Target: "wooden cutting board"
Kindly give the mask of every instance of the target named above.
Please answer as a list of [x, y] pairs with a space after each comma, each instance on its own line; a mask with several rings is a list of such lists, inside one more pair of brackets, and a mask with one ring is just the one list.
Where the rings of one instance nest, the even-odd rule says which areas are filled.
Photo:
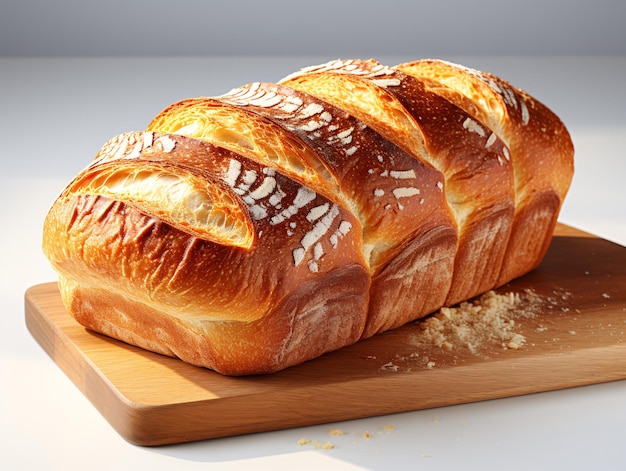
[[178, 360], [151, 353], [85, 330], [68, 315], [63, 306], [55, 282], [34, 286], [25, 293], [25, 313], [28, 329], [37, 341], [118, 432], [131, 443], [151, 446], [280, 429], [540, 392], [626, 378], [626, 248], [559, 224], [548, 254], [538, 269], [500, 289], [498, 293], [519, 292], [530, 289], [546, 302], [536, 315], [515, 320], [515, 331], [526, 338], [526, 343], [518, 349], [505, 348], [499, 343], [472, 350], [461, 346], [450, 349], [416, 346], [423, 329], [416, 322], [273, 375], [235, 378], [222, 376], [211, 371], [185, 364]]

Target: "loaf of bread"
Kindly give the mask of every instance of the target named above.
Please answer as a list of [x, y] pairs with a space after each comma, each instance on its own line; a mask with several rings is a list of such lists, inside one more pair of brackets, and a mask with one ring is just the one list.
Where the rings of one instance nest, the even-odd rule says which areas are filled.
[[156, 116], [145, 130], [121, 134], [107, 142], [88, 166], [71, 181], [51, 207], [44, 224], [43, 249], [59, 276], [59, 289], [68, 312], [84, 327], [133, 345], [229, 375], [273, 373], [423, 317], [435, 311], [486, 292], [534, 269], [544, 257], [573, 174], [573, 145], [564, 124], [550, 110], [529, 95], [492, 75], [439, 60], [422, 60], [389, 68], [373, 60], [339, 60], [302, 70], [276, 83], [251, 83], [217, 97], [197, 97], [174, 103]]

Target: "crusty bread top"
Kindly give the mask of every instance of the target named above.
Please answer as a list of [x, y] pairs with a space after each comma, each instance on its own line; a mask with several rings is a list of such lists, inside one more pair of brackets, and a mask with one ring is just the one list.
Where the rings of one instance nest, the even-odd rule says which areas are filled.
[[364, 231], [363, 247], [372, 272], [375, 273], [394, 257], [411, 238], [417, 237], [427, 228], [435, 226], [449, 226], [457, 229], [443, 191], [444, 175], [427, 163], [414, 158], [351, 114], [313, 96], [282, 85], [266, 83], [252, 83], [233, 90], [219, 99], [267, 118], [299, 138], [317, 152], [321, 162], [335, 179], [341, 197], [359, 218]]
[[505, 141], [508, 147], [518, 153], [516, 173], [516, 192], [518, 200], [524, 199], [527, 193], [533, 193], [536, 188], [553, 188], [562, 200], [565, 196], [571, 183], [573, 172], [573, 143], [565, 126], [558, 116], [538, 100], [521, 89], [515, 87], [505, 80], [490, 73], [481, 71], [446, 61], [429, 59], [402, 64], [395, 67], [407, 74], [424, 80], [428, 88], [439, 94], [484, 122]]
[[247, 112], [226, 102], [212, 98], [200, 97], [180, 101], [171, 105], [158, 114], [147, 127], [147, 131], [173, 133], [203, 140], [227, 149], [280, 171], [299, 182], [306, 185], [329, 198], [337, 198], [336, 183], [314, 152], [297, 138], [270, 121], [259, 116]]
[[497, 136], [454, 104], [428, 91], [422, 82], [395, 69], [381, 65], [373, 60], [366, 61], [349, 60], [331, 62], [321, 66], [307, 68], [282, 80], [281, 83], [329, 101], [353, 114], [419, 160], [427, 162], [445, 175], [447, 199], [456, 214], [458, 224], [463, 225], [474, 208], [483, 208], [508, 200], [511, 205], [514, 198], [512, 185], [513, 177], [506, 148]]

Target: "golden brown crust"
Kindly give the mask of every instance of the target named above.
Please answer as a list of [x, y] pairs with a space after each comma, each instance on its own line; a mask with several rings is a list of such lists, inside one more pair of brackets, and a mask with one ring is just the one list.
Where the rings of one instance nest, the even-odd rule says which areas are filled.
[[[306, 142], [317, 151], [321, 161], [335, 179], [337, 187], [360, 221], [363, 228], [363, 244], [372, 277], [371, 300], [365, 337], [426, 315], [442, 301], [432, 292], [445, 293], [449, 290], [457, 246], [457, 228], [441, 187], [444, 178], [441, 173], [427, 163], [419, 161], [348, 113], [311, 95], [276, 84], [254, 83], [234, 90], [219, 99], [269, 119]], [[435, 252], [436, 264], [431, 259], [430, 252]], [[425, 281], [431, 289], [424, 289]]]
[[183, 100], [169, 106], [155, 117], [146, 129], [153, 132], [173, 133], [199, 139], [227, 149], [280, 171], [301, 183], [331, 198], [335, 195], [335, 183], [320, 162], [316, 153], [300, 140], [273, 123], [256, 115], [248, 113], [225, 102], [212, 98], [202, 97]]
[[[459, 107], [429, 90], [421, 80], [381, 65], [374, 61], [360, 61], [351, 60], [333, 62], [318, 68], [312, 68], [283, 80], [284, 84], [322, 97], [341, 107], [345, 97], [355, 88], [371, 98], [367, 100], [354, 99], [346, 106], [347, 110], [367, 122], [387, 138], [410, 153], [417, 160], [432, 165], [444, 175], [446, 198], [456, 218], [459, 240], [451, 287], [445, 304], [453, 304], [481, 293], [491, 288], [496, 284], [505, 253], [514, 213], [514, 194], [512, 170], [504, 144], [485, 125], [469, 115]], [[387, 104], [384, 110], [371, 113], [372, 106], [378, 109]], [[401, 119], [393, 119], [400, 114]]]
[[535, 268], [540, 262], [547, 250], [560, 209], [572, 179], [574, 150], [570, 136], [560, 119], [542, 103], [499, 77], [445, 61], [437, 60], [421, 60], [395, 66], [399, 70], [424, 80], [430, 90], [462, 108], [470, 115], [487, 124], [507, 144], [514, 170], [515, 204], [516, 208], [512, 233], [497, 284], [503, 284]]
[[423, 61], [390, 68], [373, 61], [335, 61], [298, 72], [278, 84], [254, 83], [239, 87], [220, 97], [187, 99], [169, 106], [153, 119], [146, 131], [121, 134], [105, 144], [92, 162], [70, 183], [51, 207], [44, 224], [43, 249], [59, 276], [59, 286], [68, 312], [87, 328], [140, 347], [230, 375], [270, 373], [292, 366], [490, 290], [536, 267], [545, 252], [573, 171], [571, 140], [560, 120], [542, 104], [496, 77], [446, 63]]
[[[127, 204], [97, 195], [64, 193], [54, 204], [46, 219], [44, 234], [44, 250], [55, 268], [66, 278], [80, 282], [81, 288], [66, 300], [70, 313], [84, 319], [86, 314], [72, 311], [74, 306], [104, 302], [102, 295], [90, 300], [90, 293], [111, 292], [127, 299], [140, 316], [145, 312], [166, 312], [185, 326], [195, 326], [196, 335], [203, 324], [236, 322], [229, 335], [238, 329], [244, 331], [257, 323], [261, 332], [251, 333], [258, 341], [278, 350], [276, 354], [303, 359], [307, 352], [338, 348], [359, 338], [364, 327], [368, 296], [369, 274], [362, 258], [360, 225], [351, 213], [309, 189], [229, 151], [181, 136], [171, 136], [180, 151], [178, 163], [182, 165], [199, 158], [209, 164], [216, 178], [224, 178], [238, 192], [250, 211], [256, 237], [251, 249], [220, 244], [188, 234]], [[303, 353], [285, 351], [287, 338], [277, 341], [281, 334], [293, 337], [296, 333], [285, 327], [286, 321], [269, 322], [285, 316], [284, 309], [293, 310], [293, 305], [310, 306], [311, 312], [327, 309], [349, 326], [350, 335], [344, 334], [339, 344], [337, 339], [319, 342], [315, 347], [300, 348]], [[155, 159], [150, 151], [133, 153], [129, 145], [126, 157], [118, 160]], [[347, 286], [342, 290], [326, 290], [330, 277], [340, 281]], [[220, 339], [212, 335], [210, 343], [233, 342], [229, 338]], [[167, 346], [172, 352], [191, 348], [183, 345]], [[214, 357], [204, 359], [204, 366], [215, 368]], [[123, 340], [131, 342], [139, 333], [129, 333]], [[176, 159], [177, 155], [171, 151], [167, 157]], [[238, 366], [241, 371], [255, 372]], [[252, 174], [257, 180], [251, 183]]]
[[107, 290], [60, 278], [60, 288], [65, 305], [77, 321], [89, 329], [136, 346], [161, 354], [178, 358], [193, 365], [210, 368], [220, 373], [233, 376], [272, 373], [306, 361], [358, 341], [362, 332], [367, 303], [363, 296], [367, 289], [366, 278], [362, 276], [362, 267], [351, 265], [330, 273], [323, 283], [313, 282], [302, 284], [265, 316], [250, 322], [240, 320], [208, 321], [198, 322], [173, 316], [171, 307], [164, 311], [115, 291]]

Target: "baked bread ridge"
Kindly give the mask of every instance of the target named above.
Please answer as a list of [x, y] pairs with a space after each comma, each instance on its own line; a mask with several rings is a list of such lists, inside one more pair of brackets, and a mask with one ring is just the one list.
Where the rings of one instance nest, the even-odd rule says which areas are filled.
[[[330, 101], [354, 114], [411, 154], [416, 159], [428, 162], [444, 175], [446, 197], [455, 216], [458, 228], [459, 246], [456, 256], [451, 287], [445, 303], [451, 305], [482, 293], [496, 285], [510, 232], [514, 213], [513, 173], [504, 144], [489, 128], [443, 97], [428, 91], [422, 82], [395, 69], [384, 66], [372, 59], [368, 61], [351, 60], [330, 62], [287, 77], [281, 83]], [[360, 96], [369, 97], [361, 101]]]
[[399, 326], [428, 314], [442, 305], [452, 280], [453, 264], [458, 247], [457, 226], [443, 191], [444, 176], [428, 163], [416, 159], [348, 113], [311, 95], [278, 84], [264, 83], [253, 83], [232, 90], [218, 99], [260, 115], [270, 120], [297, 136], [317, 151], [321, 161], [336, 180], [338, 189], [360, 220], [363, 228], [363, 245], [372, 278], [368, 319], [364, 337]]
[[[168, 107], [156, 116], [148, 126], [149, 130], [181, 133], [221, 145], [245, 153], [251, 158], [271, 165], [349, 207], [360, 217], [364, 233], [365, 257], [372, 273], [371, 308], [364, 336], [370, 336], [391, 326], [397, 326], [426, 315], [439, 307], [441, 294], [448, 291], [457, 245], [457, 228], [446, 204], [443, 189], [443, 175], [427, 163], [414, 159], [351, 116], [327, 103], [277, 85], [263, 98], [263, 87], [252, 86], [217, 98], [200, 98], [184, 100]], [[275, 158], [272, 143], [288, 141], [295, 152], [285, 152], [284, 158]], [[394, 256], [408, 250], [402, 257], [403, 277], [386, 267]], [[229, 127], [229, 132], [222, 131], [215, 116], [237, 116], [236, 124]], [[416, 289], [424, 287], [424, 281], [417, 278], [429, 278], [429, 290], [421, 289], [416, 293], [398, 297], [399, 286]], [[430, 263], [425, 263], [418, 254], [430, 254], [433, 243], [438, 247], [437, 256], [428, 255]], [[313, 169], [321, 170], [318, 181], [301, 175], [313, 173]], [[391, 218], [393, 223], [382, 227], [378, 221]], [[394, 304], [385, 300], [394, 293]], [[241, 147], [242, 134], [247, 145]], [[283, 106], [278, 110], [272, 103]], [[248, 94], [254, 95], [252, 100], [247, 99]]]
[[[185, 361], [230, 375], [270, 373], [357, 341], [361, 337], [366, 318], [370, 277], [362, 256], [360, 225], [352, 213], [276, 172], [225, 149], [198, 140], [175, 135], [164, 136], [175, 144], [166, 152], [154, 144], [163, 135], [143, 132], [115, 137], [75, 181], [84, 182], [86, 174], [93, 174], [114, 160], [122, 170], [129, 165], [165, 160], [184, 168], [195, 163], [232, 188], [234, 195], [246, 203], [256, 238], [250, 248], [222, 244], [189, 234], [137, 209], [132, 202], [116, 201], [95, 192], [81, 194], [72, 182], [52, 206], [44, 225], [43, 247], [54, 268], [61, 274], [60, 285], [68, 312], [86, 327], [160, 353], [176, 355]], [[118, 310], [104, 299], [126, 300]], [[207, 347], [198, 350], [197, 344], [203, 337]], [[319, 324], [319, 332], [310, 330]]]
[[398, 70], [426, 81], [427, 88], [454, 103], [476, 119], [486, 123], [503, 139], [509, 150], [514, 171], [516, 207], [513, 226], [498, 284], [503, 284], [536, 268], [547, 251], [559, 212], [572, 180], [574, 169], [574, 150], [571, 138], [564, 124], [554, 113], [538, 100], [505, 80], [492, 74], [438, 59], [423, 59], [395, 66]]
[[[552, 112], [517, 89], [497, 94], [516, 125], [501, 123], [458, 90], [416, 73], [406, 64], [390, 68], [373, 61], [334, 61], [300, 71], [276, 83], [251, 83], [220, 96], [190, 98], [170, 105], [153, 119], [144, 131], [125, 133], [106, 143], [91, 164], [69, 184], [53, 205], [44, 224], [44, 251], [59, 274], [59, 287], [68, 310], [83, 326], [122, 341], [229, 375], [272, 373], [414, 320], [498, 286], [534, 268], [543, 256], [571, 179], [573, 151], [566, 129]], [[546, 174], [533, 177], [531, 169], [544, 148], [550, 156]], [[513, 248], [532, 258], [523, 265], [513, 260]], [[494, 78], [481, 101], [493, 99]], [[542, 130], [542, 139], [527, 133], [530, 128]], [[524, 136], [529, 136], [529, 150], [523, 150]], [[525, 179], [539, 183], [520, 185]]]
[[275, 124], [243, 111], [224, 102], [211, 97], [197, 97], [182, 100], [172, 104], [160, 112], [147, 126], [146, 131], [159, 132], [182, 135], [199, 139], [227, 149], [280, 171], [302, 184], [331, 199], [338, 197], [336, 182], [328, 173], [315, 152], [309, 147]]

